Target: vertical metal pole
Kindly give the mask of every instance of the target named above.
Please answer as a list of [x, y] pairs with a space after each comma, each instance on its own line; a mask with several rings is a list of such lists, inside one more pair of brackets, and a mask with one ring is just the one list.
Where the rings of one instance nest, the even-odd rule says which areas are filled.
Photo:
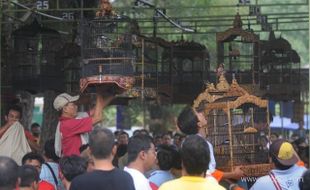
[[234, 160], [233, 153], [234, 150], [232, 149], [234, 149], [233, 144], [232, 129], [232, 125], [230, 109], [229, 103], [227, 103], [227, 114], [228, 124], [229, 140], [229, 145], [230, 149], [229, 147], [230, 153], [230, 167], [232, 172], [233, 170], [234, 165], [233, 160]]
[[[2, 62], [2, 43], [1, 38], [2, 40], [2, 18], [3, 6], [3, 2], [4, 1], [0, 0], [0, 65]], [[1, 85], [2, 87], [2, 81], [0, 81], [0, 101], [1, 105], [0, 103], [1, 107], [4, 107], [2, 105], [2, 90]], [[2, 71], [0, 66], [0, 77], [2, 80]], [[0, 109], [0, 118], [2, 115], [1, 108]]]
[[84, 70], [84, 52], [83, 48], [84, 42], [84, 13], [83, 9], [84, 5], [84, 0], [81, 0], [81, 4], [80, 7], [81, 5], [80, 20], [80, 49], [81, 59], [80, 57], [81, 65], [81, 76], [83, 77], [85, 71]]
[[144, 73], [145, 75], [144, 70], [144, 39], [142, 38], [141, 56], [142, 56], [141, 59], [142, 64], [141, 79], [142, 79], [141, 82], [142, 80], [141, 89], [141, 97], [143, 112], [143, 126], [144, 130], [146, 128], [145, 123], [145, 100], [144, 102], [145, 97], [143, 96], [145, 96], [144, 89], [145, 91], [144, 87], [145, 89], [144, 84]]
[[283, 103], [281, 100], [280, 105], [280, 110], [281, 124], [281, 134], [283, 138], [285, 138], [284, 135], [284, 128], [283, 113], [283, 109], [282, 111], [283, 107]]

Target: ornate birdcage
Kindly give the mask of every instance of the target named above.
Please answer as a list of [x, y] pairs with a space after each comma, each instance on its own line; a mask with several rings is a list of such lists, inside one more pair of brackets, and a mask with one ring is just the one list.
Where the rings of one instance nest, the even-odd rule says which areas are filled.
[[218, 168], [224, 171], [232, 171], [235, 166], [241, 166], [247, 176], [259, 176], [264, 175], [270, 170], [271, 166], [268, 158], [268, 154], [266, 136], [270, 134], [269, 121], [268, 101], [250, 94], [246, 90], [242, 89], [234, 78], [230, 86], [224, 77], [224, 73], [219, 77], [219, 82], [215, 87], [213, 84], [209, 84], [206, 90], [198, 96], [193, 105], [194, 109], [203, 108], [208, 119], [208, 124], [206, 130], [208, 139], [214, 147], [214, 152]]
[[163, 73], [169, 73], [171, 84], [172, 90], [173, 103], [187, 103], [193, 101], [192, 97], [196, 94], [200, 92], [204, 81], [208, 80], [208, 76], [206, 74], [209, 70], [209, 52], [207, 48], [203, 45], [193, 41], [187, 41], [183, 40], [170, 42], [170, 47], [165, 49], [162, 53], [162, 66], [161, 68]]
[[[237, 12], [233, 23], [233, 27], [228, 29], [225, 31], [216, 33], [217, 51], [217, 62], [222, 65], [225, 65], [227, 73], [234, 73], [239, 82], [243, 84], [257, 84], [259, 81], [259, 36], [255, 34], [250, 30], [243, 29], [243, 24], [240, 16]], [[229, 82], [231, 79], [231, 75], [227, 75]]]
[[101, 17], [88, 21], [83, 25], [82, 46], [82, 58], [83, 62], [82, 71], [82, 77], [80, 80], [80, 89], [82, 93], [83, 91], [91, 92], [95, 91], [93, 87], [99, 85], [106, 90], [111, 91], [116, 94], [122, 93], [132, 87], [134, 83], [134, 68], [135, 58], [132, 45], [133, 40], [130, 28], [131, 26], [131, 19], [124, 17], [110, 16], [108, 17]]
[[12, 61], [13, 79], [13, 85], [15, 89], [22, 90], [28, 90], [34, 92], [43, 92], [44, 90], [59, 89], [59, 90], [64, 88], [63, 81], [63, 77], [61, 71], [61, 69], [55, 60], [56, 54], [62, 45], [60, 35], [57, 31], [40, 25], [36, 19], [30, 24], [22, 27], [16, 30], [12, 33], [14, 44], [13, 50], [11, 56]]
[[293, 49], [288, 41], [282, 37], [276, 38], [273, 30], [269, 35], [269, 39], [261, 42], [261, 62], [260, 66], [262, 71], [260, 83], [261, 89], [266, 89], [269, 98], [276, 100], [286, 100], [295, 99], [299, 102], [301, 83], [302, 79], [301, 78], [300, 68], [301, 68], [300, 62], [300, 58], [297, 52]]

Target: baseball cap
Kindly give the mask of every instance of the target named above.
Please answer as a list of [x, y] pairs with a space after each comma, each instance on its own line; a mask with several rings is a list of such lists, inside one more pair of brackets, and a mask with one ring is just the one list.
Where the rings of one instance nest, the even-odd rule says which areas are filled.
[[271, 155], [275, 156], [275, 157], [282, 165], [286, 166], [290, 166], [295, 164], [298, 162], [298, 158], [292, 145], [292, 144], [282, 139], [278, 139], [272, 143], [269, 151]]
[[53, 103], [54, 108], [58, 111], [60, 110], [68, 103], [76, 101], [79, 99], [79, 95], [75, 96], [72, 96], [66, 93], [61, 93], [63, 94], [58, 95], [55, 99]]

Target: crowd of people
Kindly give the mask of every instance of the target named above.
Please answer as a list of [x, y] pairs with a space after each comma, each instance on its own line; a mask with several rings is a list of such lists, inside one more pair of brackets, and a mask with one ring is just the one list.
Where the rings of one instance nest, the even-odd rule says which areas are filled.
[[[152, 135], [146, 130], [136, 130], [131, 137], [124, 131], [113, 132], [103, 126], [95, 126], [103, 119], [102, 111], [114, 97], [109, 95], [97, 95], [95, 107], [85, 114], [79, 116], [76, 102], [80, 96], [72, 96], [66, 93], [62, 93], [55, 98], [54, 107], [59, 113], [59, 120], [55, 135], [46, 141], [41, 152], [38, 143], [41, 127], [37, 124], [33, 124], [28, 132], [20, 123], [22, 111], [17, 105], [9, 107], [5, 115], [5, 123], [0, 129], [0, 190], [26, 189], [33, 190], [90, 190], [95, 189], [106, 190], [187, 190], [191, 189], [200, 190], [244, 189], [259, 190], [310, 189], [310, 172], [298, 153], [300, 144], [296, 140], [292, 143], [280, 138], [275, 134], [268, 138], [265, 147], [275, 167], [266, 175], [252, 181], [246, 181], [246, 185], [242, 184], [247, 177], [241, 167], [236, 167], [230, 172], [225, 172], [218, 170], [212, 144], [208, 141], [206, 132], [207, 120], [203, 113], [190, 107], [185, 107], [178, 117], [177, 124], [182, 133], [176, 133], [170, 132]], [[229, 180], [230, 184], [225, 183]]]

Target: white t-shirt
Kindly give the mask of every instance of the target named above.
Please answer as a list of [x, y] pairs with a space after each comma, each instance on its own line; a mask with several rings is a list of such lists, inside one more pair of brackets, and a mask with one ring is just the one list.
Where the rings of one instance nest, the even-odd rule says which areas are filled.
[[210, 173], [213, 173], [215, 171], [216, 167], [216, 163], [214, 155], [213, 145], [208, 141], [206, 139], [206, 141], [208, 144], [210, 152], [210, 158], [209, 167], [207, 171]]
[[125, 166], [124, 171], [125, 171], [129, 173], [133, 179], [135, 188], [137, 190], [152, 190], [152, 187], [151, 189], [150, 184], [147, 178], [139, 171], [135, 169], [126, 167]]
[[214, 172], [216, 168], [216, 163], [214, 155], [213, 145], [201, 135], [199, 133], [196, 135], [203, 137], [206, 141], [208, 143], [210, 154], [210, 159], [209, 166], [207, 172], [208, 173], [210, 174]]
[[[298, 190], [299, 188], [299, 183], [303, 174], [306, 170], [306, 168], [295, 165], [293, 166], [287, 170], [278, 170], [276, 169], [272, 170], [273, 173], [278, 182], [282, 189], [283, 190]], [[267, 175], [257, 179], [257, 180], [250, 190], [276, 190], [276, 188], [271, 179], [269, 175]]]

